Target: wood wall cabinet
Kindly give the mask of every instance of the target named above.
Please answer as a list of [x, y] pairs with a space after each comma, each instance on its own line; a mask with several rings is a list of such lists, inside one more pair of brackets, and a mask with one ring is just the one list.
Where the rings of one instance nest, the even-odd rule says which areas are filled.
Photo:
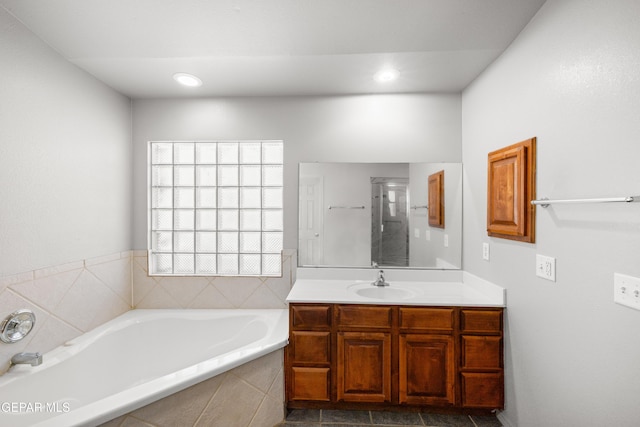
[[535, 206], [530, 203], [535, 197], [536, 159], [536, 138], [532, 138], [488, 154], [487, 224], [487, 231], [489, 236], [532, 243], [535, 243]]
[[486, 411], [503, 408], [503, 365], [502, 308], [425, 307], [336, 304], [295, 304], [290, 304], [290, 341], [285, 354], [287, 404], [289, 408], [396, 408], [437, 407], [459, 412]]
[[432, 227], [445, 228], [445, 217], [444, 212], [445, 208], [444, 189], [444, 170], [443, 170], [428, 176], [428, 224]]

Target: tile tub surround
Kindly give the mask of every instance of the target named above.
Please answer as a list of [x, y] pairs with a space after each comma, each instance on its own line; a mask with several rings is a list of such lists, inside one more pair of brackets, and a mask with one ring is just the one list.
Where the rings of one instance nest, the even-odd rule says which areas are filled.
[[380, 426], [409, 426], [416, 427], [420, 426], [441, 427], [502, 427], [501, 422], [494, 416], [448, 415], [444, 414], [409, 412], [362, 411], [328, 410], [293, 410], [287, 416], [284, 422], [277, 427], [297, 427]]
[[282, 277], [148, 277], [146, 251], [126, 251], [11, 275], [0, 277], [0, 320], [15, 310], [26, 308], [34, 311], [36, 318], [35, 328], [24, 340], [11, 344], [0, 343], [0, 375], [8, 369], [10, 357], [19, 352], [46, 352], [108, 321], [133, 308], [287, 308], [286, 298], [295, 279], [296, 269], [296, 250], [283, 250]]
[[280, 424], [284, 417], [284, 395], [283, 350], [281, 349], [207, 380], [101, 425], [103, 427], [137, 426], [154, 427], [177, 426], [185, 427], [210, 426], [241, 427], [272, 427]]
[[283, 309], [287, 307], [286, 299], [296, 278], [296, 250], [285, 249], [283, 252], [281, 277], [178, 277], [147, 276], [147, 251], [134, 251], [132, 264], [133, 304], [134, 308], [192, 308], [197, 309], [264, 308]]
[[25, 308], [33, 311], [37, 317], [34, 330], [23, 340], [12, 344], [0, 343], [0, 374], [8, 369], [11, 357], [18, 352], [39, 352], [44, 353], [124, 313], [132, 308], [131, 277], [131, 252], [128, 251], [7, 276], [0, 278], [0, 317], [2, 318], [16, 310]]

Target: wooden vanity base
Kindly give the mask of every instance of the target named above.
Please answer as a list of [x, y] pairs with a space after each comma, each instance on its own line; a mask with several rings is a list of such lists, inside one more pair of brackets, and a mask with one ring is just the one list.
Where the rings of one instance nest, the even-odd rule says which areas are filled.
[[286, 398], [288, 409], [346, 409], [416, 411], [428, 409], [444, 413], [484, 414], [504, 406], [503, 336], [503, 308], [396, 306], [392, 305], [324, 304], [291, 303], [290, 308], [290, 339], [285, 355]]

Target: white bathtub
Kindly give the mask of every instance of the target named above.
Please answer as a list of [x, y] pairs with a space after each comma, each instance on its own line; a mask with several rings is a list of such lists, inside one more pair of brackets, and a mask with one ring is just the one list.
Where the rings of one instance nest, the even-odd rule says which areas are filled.
[[253, 310], [133, 310], [45, 354], [41, 366], [18, 365], [0, 377], [0, 425], [16, 427], [23, 426], [94, 426], [143, 406], [269, 353], [285, 346], [288, 338], [288, 310], [257, 309]]

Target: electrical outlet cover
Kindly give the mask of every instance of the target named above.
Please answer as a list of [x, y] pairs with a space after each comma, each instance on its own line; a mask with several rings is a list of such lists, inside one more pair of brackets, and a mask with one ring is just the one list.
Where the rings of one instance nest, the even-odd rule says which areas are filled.
[[630, 276], [617, 273], [614, 273], [614, 302], [640, 311], [640, 278]]
[[556, 277], [556, 262], [555, 258], [536, 254], [536, 275], [547, 280], [554, 281], [555, 283]]

